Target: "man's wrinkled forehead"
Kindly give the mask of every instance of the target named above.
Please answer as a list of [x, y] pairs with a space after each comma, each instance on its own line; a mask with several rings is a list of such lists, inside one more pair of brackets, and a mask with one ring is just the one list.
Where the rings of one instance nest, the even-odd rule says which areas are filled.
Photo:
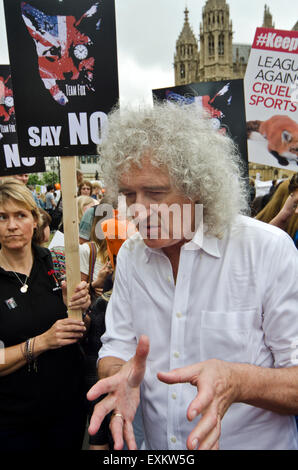
[[139, 183], [143, 181], [146, 185], [171, 186], [169, 172], [166, 166], [160, 164], [155, 160], [146, 154], [139, 162], [133, 161], [124, 167], [118, 178], [118, 187], [130, 185], [134, 184], [137, 179]]

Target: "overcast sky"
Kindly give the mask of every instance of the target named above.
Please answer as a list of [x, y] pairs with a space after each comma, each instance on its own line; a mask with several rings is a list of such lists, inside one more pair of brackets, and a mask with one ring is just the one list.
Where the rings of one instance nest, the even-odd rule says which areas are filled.
[[[185, 5], [189, 10], [189, 21], [197, 38], [202, 17], [202, 9], [207, 0], [116, 0], [116, 14], [119, 73], [120, 99], [121, 104], [128, 102], [136, 104], [141, 101], [152, 102], [152, 89], [174, 86], [174, 72], [173, 65], [176, 41], [183, 27]], [[233, 23], [233, 43], [252, 44], [256, 27], [262, 25], [265, 3], [269, 6], [276, 28], [285, 30], [292, 29], [298, 18], [298, 6], [295, 0], [227, 0], [230, 7], [230, 18]], [[9, 63], [3, 7], [3, 1], [0, 0], [0, 65]]]

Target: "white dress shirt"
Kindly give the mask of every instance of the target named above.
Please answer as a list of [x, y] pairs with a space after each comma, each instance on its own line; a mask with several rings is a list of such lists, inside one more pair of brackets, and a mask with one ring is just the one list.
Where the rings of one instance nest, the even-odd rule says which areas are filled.
[[[127, 360], [134, 355], [137, 342], [142, 333], [150, 338], [150, 352], [148, 357], [145, 377], [141, 387], [141, 402], [144, 420], [146, 449], [185, 450], [187, 437], [196, 422], [189, 422], [186, 417], [187, 408], [197, 392], [196, 388], [189, 384], [166, 385], [157, 379], [157, 372], [170, 370], [214, 358], [229, 361], [247, 363], [269, 368], [289, 367], [297, 364], [298, 332], [298, 255], [293, 242], [285, 232], [272, 226], [244, 216], [239, 216], [232, 228], [222, 239], [204, 236], [202, 243], [197, 235], [181, 249], [178, 273], [175, 286], [170, 261], [162, 251], [148, 248], [137, 235], [126, 241], [118, 254], [115, 284], [106, 315], [106, 332], [102, 339], [103, 346], [98, 357], [113, 356]], [[281, 415], [245, 404], [234, 403], [223, 417], [220, 449], [298, 449], [296, 421], [293, 416]]]

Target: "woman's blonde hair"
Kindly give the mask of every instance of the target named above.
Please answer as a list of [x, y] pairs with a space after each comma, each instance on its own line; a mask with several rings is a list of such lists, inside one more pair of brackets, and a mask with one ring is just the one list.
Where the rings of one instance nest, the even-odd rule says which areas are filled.
[[20, 205], [27, 210], [31, 212], [34, 219], [37, 223], [39, 227], [42, 222], [39, 209], [34, 199], [30, 190], [21, 182], [15, 179], [5, 179], [0, 185], [0, 206], [5, 206], [6, 202], [12, 201]]
[[96, 203], [95, 199], [90, 196], [86, 196], [82, 195], [83, 196], [78, 196], [77, 200], [78, 208], [78, 219], [80, 223], [82, 217], [84, 213], [84, 208], [88, 205], [92, 203], [96, 204]]

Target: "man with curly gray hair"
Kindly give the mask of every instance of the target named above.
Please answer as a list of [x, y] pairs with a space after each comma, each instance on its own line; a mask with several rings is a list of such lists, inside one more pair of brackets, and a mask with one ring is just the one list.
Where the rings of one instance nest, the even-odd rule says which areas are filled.
[[[247, 207], [247, 195], [241, 174], [239, 157], [232, 141], [212, 128], [210, 120], [195, 107], [165, 103], [142, 109], [114, 111], [109, 118], [108, 136], [101, 151], [104, 179], [109, 192], [123, 194], [137, 221], [139, 231], [126, 241], [119, 251], [113, 292], [106, 314], [106, 332], [102, 338], [103, 346], [99, 353], [99, 382], [87, 393], [90, 401], [103, 394], [108, 394], [96, 407], [89, 427], [90, 434], [95, 434], [105, 415], [113, 411], [111, 426], [115, 449], [122, 449], [125, 440], [129, 449], [136, 449], [132, 423], [140, 400], [142, 406], [146, 449], [298, 449], [294, 414], [298, 413], [298, 365], [297, 279], [298, 271], [297, 252], [291, 239], [281, 230], [243, 215]], [[188, 224], [187, 230], [177, 230], [185, 226], [185, 212]]]

